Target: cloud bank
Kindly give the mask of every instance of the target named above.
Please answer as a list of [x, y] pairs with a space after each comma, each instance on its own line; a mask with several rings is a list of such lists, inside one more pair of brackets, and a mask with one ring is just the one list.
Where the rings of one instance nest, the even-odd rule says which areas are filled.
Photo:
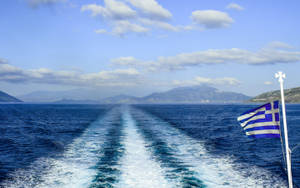
[[230, 26], [234, 21], [227, 13], [215, 10], [197, 10], [191, 13], [190, 19], [197, 24], [193, 24], [181, 25], [174, 25], [171, 23], [173, 15], [170, 11], [165, 8], [155, 0], [126, 0], [122, 1], [114, 0], [104, 0], [103, 5], [95, 4], [86, 4], [81, 7], [81, 12], [89, 12], [93, 18], [100, 18], [111, 27], [111, 31], [102, 32], [96, 32], [100, 30], [95, 30], [96, 34], [110, 33], [117, 36], [123, 36], [129, 33], [147, 33], [154, 29], [158, 29], [175, 32], [197, 29], [198, 26], [200, 26], [205, 29], [211, 29], [222, 28]]
[[[240, 81], [236, 79], [231, 77], [215, 78], [208, 78], [197, 76], [192, 80], [179, 80], [157, 81], [146, 79], [150, 75], [141, 74], [138, 70], [133, 68], [121, 69], [105, 70], [97, 72], [91, 73], [86, 73], [75, 71], [58, 71], [45, 68], [31, 69], [26, 70], [3, 62], [0, 66], [0, 81], [15, 84], [25, 84], [29, 83], [44, 84], [50, 84], [64, 86], [95, 87], [136, 87], [148, 85], [169, 87], [188, 86], [198, 85], [202, 84], [217, 85], [236, 85], [240, 84]], [[125, 65], [130, 65], [133, 63], [140, 63], [135, 58], [131, 57], [124, 57], [122, 58], [114, 59], [115, 63], [125, 63]]]
[[[237, 48], [225, 49], [211, 49], [203, 51], [200, 51], [185, 53], [178, 54], [174, 56], [162, 56], [157, 58], [156, 60], [144, 61], [139, 60], [133, 57], [122, 57], [111, 60], [112, 63], [118, 65], [139, 68], [137, 67], [143, 68], [150, 71], [154, 71], [169, 70], [167, 71], [181, 70], [190, 67], [205, 65], [232, 63], [242, 64], [257, 65], [275, 64], [282, 63], [294, 63], [300, 61], [300, 51], [291, 51], [287, 49], [282, 49], [282, 45], [285, 43], [277, 43], [277, 47], [271, 44], [272, 47], [268, 46], [257, 51], [251, 51]], [[286, 45], [283, 46], [287, 47]]]
[[240, 81], [235, 78], [230, 77], [216, 78], [209, 78], [197, 76], [192, 80], [186, 80], [182, 81], [176, 80], [173, 81], [174, 86], [192, 86], [204, 84], [213, 85], [237, 85], [241, 83]]
[[138, 84], [140, 79], [140, 73], [135, 69], [131, 68], [127, 69], [123, 69], [107, 70], [94, 73], [84, 73], [73, 71], [57, 71], [44, 68], [25, 70], [8, 64], [0, 64], [0, 81], [12, 83], [30, 83], [51, 84], [64, 85], [89, 87], [102, 86], [133, 86]]
[[[142, 1], [136, 0], [129, 0], [125, 2], [113, 0], [104, 0], [104, 5], [90, 4], [84, 5], [80, 8], [82, 12], [90, 12], [92, 17], [99, 17], [109, 24], [112, 28], [109, 33], [119, 36], [123, 36], [128, 33], [146, 33], [151, 30], [151, 27], [154, 27], [166, 30], [177, 30], [176, 27], [168, 23], [169, 19], [171, 19], [172, 15], [168, 10], [164, 8], [154, 0], [146, 0]], [[106, 32], [102, 32], [102, 30], [96, 30], [95, 32], [99, 34], [108, 33]]]

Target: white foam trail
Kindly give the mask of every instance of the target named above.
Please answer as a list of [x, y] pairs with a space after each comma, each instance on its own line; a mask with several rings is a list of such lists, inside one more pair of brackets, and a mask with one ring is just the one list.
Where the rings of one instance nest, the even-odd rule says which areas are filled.
[[[158, 133], [165, 142], [172, 148], [176, 150], [176, 157], [181, 161], [188, 165], [190, 170], [196, 172], [199, 179], [202, 180], [207, 187], [218, 188], [230, 188], [234, 187], [245, 188], [253, 187], [257, 188], [264, 187], [264, 188], [268, 187], [272, 188], [277, 187], [287, 187], [283, 179], [259, 167], [247, 167], [246, 169], [241, 164], [241, 171], [234, 170], [240, 165], [235, 163], [234, 162], [233, 156], [223, 157], [217, 157], [208, 153], [204, 146], [204, 143], [183, 134], [177, 129], [173, 127], [169, 124], [148, 114], [143, 113], [144, 117], [151, 118], [152, 124], [147, 126], [151, 126], [151, 129]], [[241, 174], [246, 172], [247, 174], [251, 174], [250, 176], [246, 177]], [[134, 112], [141, 113], [136, 111]]]
[[151, 154], [146, 148], [145, 142], [139, 133], [136, 127], [135, 122], [132, 118], [127, 108], [123, 114], [124, 126], [124, 130], [125, 138], [123, 143], [125, 150], [125, 154], [121, 160], [121, 175], [120, 180], [117, 186], [123, 188], [127, 187], [136, 188], [155, 188], [159, 188], [176, 187], [171, 185], [163, 176], [164, 172], [156, 162], [152, 159]]
[[50, 164], [54, 166], [53, 167], [48, 174], [43, 177], [44, 182], [37, 186], [40, 187], [70, 187], [71, 184], [73, 188], [88, 187], [96, 174], [97, 170], [92, 168], [97, 164], [99, 155], [96, 152], [100, 150], [101, 146], [104, 142], [105, 134], [106, 132], [105, 127], [101, 127], [101, 122], [95, 122], [92, 127], [88, 130], [79, 138], [74, 141], [71, 145], [67, 151], [60, 160], [55, 160]]
[[[21, 169], [13, 174], [13, 182], [7, 182], [3, 185], [6, 187], [37, 187], [41, 188], [45, 187], [50, 188], [70, 188], [68, 187], [77, 188], [88, 187], [97, 173], [97, 169], [92, 168], [96, 165], [100, 156], [99, 151], [105, 140], [105, 135], [107, 132], [107, 128], [115, 112], [109, 112], [102, 120], [98, 120], [90, 125], [81, 136], [75, 139], [73, 143], [69, 145], [62, 157], [57, 159], [45, 158], [40, 158], [31, 165], [28, 170]], [[38, 178], [37, 176], [42, 176]]]

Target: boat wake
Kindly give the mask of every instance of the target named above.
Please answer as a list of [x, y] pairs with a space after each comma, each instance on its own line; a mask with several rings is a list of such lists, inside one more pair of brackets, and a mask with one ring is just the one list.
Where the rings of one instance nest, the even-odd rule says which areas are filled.
[[201, 180], [206, 187], [281, 187], [285, 187], [287, 186], [284, 180], [279, 176], [273, 174], [259, 167], [248, 166], [244, 166], [244, 164], [240, 164], [233, 162], [235, 161], [233, 156], [224, 157], [224, 154], [221, 157], [209, 154], [209, 152], [205, 149], [203, 141], [196, 140], [184, 134], [179, 130], [175, 128], [167, 122], [164, 121], [152, 115], [137, 109], [133, 109], [133, 115], [137, 122], [148, 129], [158, 138], [164, 142], [167, 147], [172, 149], [172, 156], [177, 159], [177, 164], [184, 164], [189, 171], [194, 172], [193, 176]]
[[69, 145], [62, 154], [55, 157], [46, 157], [40, 158], [34, 162], [27, 168], [20, 169], [11, 174], [9, 178], [3, 182], [0, 186], [7, 187], [101, 187], [132, 187], [137, 188], [166, 187], [227, 187], [286, 187], [286, 182], [282, 178], [271, 173], [259, 167], [236, 163], [233, 156], [215, 155], [209, 153], [205, 148], [205, 143], [188, 136], [167, 122], [140, 109], [128, 107], [116, 107], [93, 123], [77, 138]]

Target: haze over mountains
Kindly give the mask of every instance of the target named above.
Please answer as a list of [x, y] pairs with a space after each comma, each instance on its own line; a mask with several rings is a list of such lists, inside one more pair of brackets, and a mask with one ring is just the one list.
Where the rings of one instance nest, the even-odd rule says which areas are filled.
[[99, 94], [100, 93], [93, 90], [80, 89], [72, 89], [74, 90], [58, 91], [38, 91], [32, 92], [28, 94], [17, 96], [17, 97], [26, 102], [38, 102], [36, 103], [43, 102], [53, 102], [65, 99], [70, 100], [88, 100], [86, 99], [92, 100], [90, 99], [96, 100], [100, 100]]
[[[247, 101], [251, 98], [243, 94], [233, 92], [229, 92], [221, 91], [215, 88], [205, 85], [199, 85], [201, 86], [184, 87], [180, 87], [169, 90], [165, 92], [155, 93], [142, 97], [139, 97], [127, 95], [118, 95], [101, 99], [95, 99], [94, 96], [88, 96], [87, 93], [85, 97], [79, 94], [85, 92], [81, 91], [76, 91], [76, 90], [61, 92], [34, 92], [28, 95], [20, 96], [21, 99], [27, 102], [45, 102], [64, 103], [68, 104], [75, 103], [100, 103], [109, 104], [113, 103], [124, 104], [158, 104], [181, 103], [235, 103]], [[101, 92], [91, 93], [94, 95], [101, 96]], [[77, 95], [77, 97], [73, 97]]]
[[251, 98], [243, 94], [232, 92], [228, 92], [220, 91], [215, 88], [203, 85], [201, 86], [187, 87], [183, 87], [175, 88], [165, 92], [157, 93], [153, 93], [147, 96], [143, 97], [136, 97], [121, 95], [104, 99], [101, 103], [118, 103], [149, 104], [175, 104], [182, 103], [180, 104], [190, 103], [236, 103], [245, 101]]
[[[34, 102], [65, 104], [186, 104], [209, 103], [236, 103], [251, 102], [262, 103], [274, 100], [280, 100], [280, 91], [278, 90], [264, 93], [252, 98], [243, 94], [234, 92], [221, 91], [215, 88], [205, 85], [199, 85], [201, 86], [185, 87], [179, 87], [163, 92], [157, 92], [143, 97], [139, 97], [121, 94], [110, 97], [104, 97], [102, 100], [99, 96], [102, 94], [98, 92], [90, 92], [94, 95], [91, 96], [90, 93], [85, 90], [74, 90], [55, 92], [39, 91], [18, 97], [14, 97], [4, 92], [0, 91], [0, 102], [22, 102], [22, 100], [26, 102]], [[287, 103], [300, 103], [300, 87], [285, 90], [285, 98]], [[98, 99], [95, 99], [95, 95], [99, 97]], [[81, 95], [83, 93], [86, 95]]]

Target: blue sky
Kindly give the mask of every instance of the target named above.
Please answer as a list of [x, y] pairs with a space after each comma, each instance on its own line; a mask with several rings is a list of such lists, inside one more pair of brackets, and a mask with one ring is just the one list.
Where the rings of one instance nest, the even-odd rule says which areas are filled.
[[190, 0], [186, 1], [172, 0], [17, 0], [0, 1], [0, 89], [15, 95], [20, 95], [39, 90], [58, 91], [72, 89], [88, 89], [112, 91], [118, 90], [123, 93], [141, 96], [156, 91], [161, 91], [180, 86], [190, 86], [202, 84], [207, 84], [222, 90], [241, 92], [253, 96], [262, 92], [278, 89], [279, 85], [273, 75], [279, 70], [286, 72], [285, 88], [299, 87], [300, 54], [299, 23], [300, 13], [298, 9], [300, 2], [296, 0], [279, 1], [269, 0], [238, 0], [234, 1], [206, 0]]

